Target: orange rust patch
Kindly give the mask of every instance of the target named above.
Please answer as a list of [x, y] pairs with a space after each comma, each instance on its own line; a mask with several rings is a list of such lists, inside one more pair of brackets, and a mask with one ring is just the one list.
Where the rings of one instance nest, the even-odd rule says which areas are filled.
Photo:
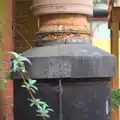
[[86, 38], [86, 39], [90, 37], [90, 35], [88, 34], [72, 33], [45, 33], [41, 34], [40, 32], [39, 37], [39, 39], [42, 40], [53, 40], [62, 39], [66, 39], [79, 38]]
[[83, 15], [77, 14], [51, 14], [49, 15], [45, 15], [39, 16], [38, 20], [39, 22], [38, 21], [39, 25], [38, 23], [39, 32], [44, 32], [42, 33], [47, 32], [79, 32], [77, 33], [81, 32], [85, 32], [88, 33], [88, 26], [87, 17]]
[[45, 15], [39, 16], [40, 23], [40, 27], [47, 25], [61, 25], [59, 24], [64, 25], [86, 25], [87, 27], [88, 22], [87, 21], [87, 17], [79, 14], [51, 14], [49, 15]]

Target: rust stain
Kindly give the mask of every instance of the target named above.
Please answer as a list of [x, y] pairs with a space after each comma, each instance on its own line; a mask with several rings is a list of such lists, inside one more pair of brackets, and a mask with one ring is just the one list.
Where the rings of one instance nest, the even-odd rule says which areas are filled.
[[87, 26], [81, 25], [83, 26], [71, 25], [50, 25], [48, 26], [40, 27], [39, 30], [39, 32], [74, 32], [78, 33], [81, 32], [88, 33], [88, 29]]
[[45, 15], [39, 16], [39, 27], [38, 25], [39, 29], [39, 36], [40, 40], [51, 40], [64, 39], [81, 38], [88, 38], [90, 37], [88, 31], [88, 26], [87, 17], [83, 15], [79, 14], [52, 14], [48, 15]]
[[84, 39], [85, 38], [86, 39], [90, 37], [89, 34], [85, 34], [73, 33], [41, 33], [38, 35], [40, 40], [45, 40], [43, 41], [48, 40], [53, 40], [62, 39], [66, 39], [79, 38], [83, 38]]
[[83, 25], [87, 25], [88, 23], [86, 18], [87, 17], [80, 14], [74, 14], [70, 13], [72, 14], [51, 14], [39, 16], [40, 23], [40, 27], [47, 25], [81, 25], [79, 26]]

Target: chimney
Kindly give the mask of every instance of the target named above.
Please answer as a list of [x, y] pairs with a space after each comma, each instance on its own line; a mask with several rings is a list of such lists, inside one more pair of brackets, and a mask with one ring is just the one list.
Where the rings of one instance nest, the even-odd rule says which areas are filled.
[[[40, 96], [42, 100], [45, 100], [48, 104], [54, 111], [50, 116], [49, 120], [111, 120], [111, 78], [115, 75], [115, 71], [116, 65], [114, 56], [102, 50], [91, 45], [90, 35], [88, 30], [88, 26], [87, 17], [91, 15], [93, 11], [93, 7], [92, 0], [33, 0], [33, 12], [38, 18], [38, 27], [36, 47], [31, 49], [27, 51], [22, 54], [26, 57], [32, 62], [32, 66], [25, 63], [27, 69], [32, 78], [37, 80], [36, 84], [39, 89], [36, 96]], [[14, 83], [15, 87], [15, 92], [14, 96], [15, 106], [14, 110], [15, 112], [15, 120], [41, 120], [41, 118], [35, 116], [35, 108], [29, 108], [29, 103], [30, 102], [26, 101], [28, 94], [20, 87], [21, 81], [21, 77], [16, 75]]]
[[34, 15], [38, 17], [38, 23], [37, 42], [37, 46], [51, 45], [60, 44], [82, 44], [91, 43], [90, 36], [88, 29], [88, 24], [87, 17], [93, 14], [93, 5], [92, 0], [51, 0], [34, 0], [33, 3], [33, 11]]

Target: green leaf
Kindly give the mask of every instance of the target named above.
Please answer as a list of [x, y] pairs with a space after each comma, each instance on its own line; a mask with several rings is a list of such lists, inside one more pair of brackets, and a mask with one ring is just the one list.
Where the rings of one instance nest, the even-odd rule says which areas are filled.
[[31, 108], [34, 104], [33, 100], [28, 100], [31, 102], [30, 106]]
[[41, 112], [42, 108], [40, 105], [37, 105], [38, 108]]
[[39, 102], [42, 103], [41, 107], [38, 106], [38, 110], [36, 110], [36, 112], [40, 113], [36, 115], [39, 116], [43, 116], [47, 118], [49, 118], [50, 117], [48, 113], [51, 112], [53, 112], [53, 110], [49, 108], [48, 107], [48, 106], [45, 102], [41, 101]]
[[[44, 101], [40, 101], [40, 104], [48, 107], [48, 106]], [[43, 108], [44, 110], [44, 107]]]
[[15, 60], [13, 60], [13, 71], [16, 72], [18, 68], [18, 62]]
[[120, 89], [112, 89], [112, 104], [118, 107], [120, 107]]
[[36, 99], [32, 100], [33, 99], [27, 99], [33, 103], [30, 104], [35, 105], [39, 108], [42, 106], [39, 105], [40, 99]]
[[44, 101], [43, 108], [44, 111], [48, 106]]
[[46, 110], [49, 111], [54, 112], [53, 109], [49, 108]]
[[31, 86], [31, 87], [38, 91], [38, 88], [36, 86], [32, 85]]
[[28, 80], [30, 85], [34, 85], [32, 84], [36, 83], [36, 80], [28, 79], [30, 80]]
[[18, 53], [14, 52], [8, 52], [8, 54], [10, 54], [17, 59], [20, 55]]
[[[12, 70], [8, 75], [8, 79], [11, 79], [9, 78], [11, 73], [11, 72], [15, 72], [18, 71], [18, 72], [22, 71], [23, 74], [25, 70], [26, 72], [25, 68], [24, 61], [29, 62], [27, 63], [31, 64], [30, 60], [25, 57], [20, 55], [20, 54], [15, 53], [17, 52], [7, 52], [10, 54], [14, 57], [12, 62], [11, 63], [12, 69], [10, 70]], [[38, 112], [40, 116], [49, 117], [50, 117], [48, 113], [51, 112], [53, 112], [53, 110], [49, 108], [49, 107], [45, 102], [40, 100], [41, 99], [34, 99], [34, 97], [33, 95], [33, 99], [29, 99], [30, 103], [31, 101], [30, 107], [35, 105], [35, 107], [36, 105], [38, 109], [37, 112]], [[26, 88], [28, 91], [29, 93], [30, 91], [33, 92], [29, 94], [36, 93], [36, 90], [38, 90], [38, 89], [34, 84], [38, 81], [36, 80], [25, 78], [25, 82], [24, 80], [23, 85], [21, 85], [21, 87]], [[24, 74], [23, 75], [24, 77]]]
[[36, 93], [34, 89], [30, 88], [30, 90], [34, 93]]
[[25, 61], [29, 63], [31, 66], [32, 64], [30, 61], [30, 60], [23, 56], [22, 56], [20, 57], [21, 61]]
[[21, 87], [26, 88], [26, 86], [25, 85], [21, 85]]

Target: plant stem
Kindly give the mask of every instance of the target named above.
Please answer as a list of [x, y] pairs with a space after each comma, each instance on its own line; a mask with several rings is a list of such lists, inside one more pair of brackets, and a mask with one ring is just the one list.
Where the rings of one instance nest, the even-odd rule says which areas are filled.
[[46, 120], [44, 116], [42, 116], [43, 120]]
[[[27, 83], [24, 76], [21, 71], [20, 69], [19, 69], [21, 76], [25, 83]], [[35, 99], [32, 93], [29, 88], [27, 88], [30, 95], [33, 100]]]
[[[21, 70], [20, 71], [20, 67], [19, 69], [21, 76], [25, 83], [27, 83], [25, 78]], [[35, 100], [35, 99], [32, 93], [29, 88], [27, 88], [30, 95], [33, 100]], [[43, 120], [46, 120], [44, 116], [42, 116]]]

